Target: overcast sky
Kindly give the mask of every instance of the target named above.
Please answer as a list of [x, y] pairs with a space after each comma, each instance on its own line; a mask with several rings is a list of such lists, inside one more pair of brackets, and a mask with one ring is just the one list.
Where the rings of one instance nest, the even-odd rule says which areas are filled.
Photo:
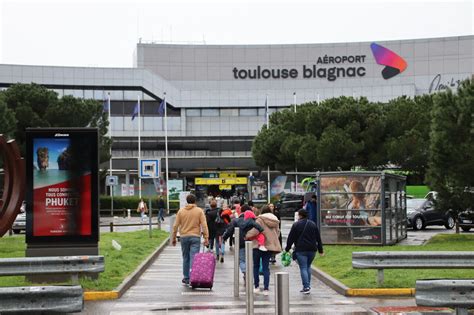
[[104, 67], [132, 67], [134, 50], [139, 37], [146, 41], [159, 41], [181, 43], [236, 44], [323, 43], [339, 42], [372, 41], [467, 35], [474, 35], [473, 0], [453, 1], [428, 1], [410, 0], [389, 1], [381, 0], [374, 1], [272, 0], [193, 0], [171, 0], [135, 1], [113, 0], [50, 1], [0, 0], [0, 63], [19, 64], [85, 66]]

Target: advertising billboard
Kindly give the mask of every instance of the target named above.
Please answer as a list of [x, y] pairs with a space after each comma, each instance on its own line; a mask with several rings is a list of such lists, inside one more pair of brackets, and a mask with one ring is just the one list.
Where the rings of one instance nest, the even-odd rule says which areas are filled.
[[377, 243], [381, 241], [381, 228], [382, 222], [381, 211], [381, 188], [382, 182], [380, 176], [322, 176], [320, 183], [320, 210], [321, 226], [327, 238], [333, 238], [330, 242], [343, 243], [347, 243], [360, 242], [369, 243], [373, 242]]
[[267, 202], [267, 182], [263, 180], [257, 179], [256, 179], [251, 182], [251, 200], [254, 202]]
[[53, 242], [58, 243], [93, 243], [98, 241], [98, 132], [96, 128], [69, 128], [67, 129], [27, 129], [26, 147], [27, 179], [27, 232], [26, 239], [27, 243]]

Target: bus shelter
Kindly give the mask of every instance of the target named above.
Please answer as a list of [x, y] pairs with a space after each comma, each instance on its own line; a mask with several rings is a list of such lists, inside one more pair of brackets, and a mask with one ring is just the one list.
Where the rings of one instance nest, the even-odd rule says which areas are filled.
[[320, 228], [323, 244], [355, 244], [378, 245], [392, 245], [407, 237], [406, 196], [405, 190], [406, 184], [406, 178], [402, 176], [380, 172], [317, 172], [316, 177], [316, 193], [318, 197], [318, 224]]

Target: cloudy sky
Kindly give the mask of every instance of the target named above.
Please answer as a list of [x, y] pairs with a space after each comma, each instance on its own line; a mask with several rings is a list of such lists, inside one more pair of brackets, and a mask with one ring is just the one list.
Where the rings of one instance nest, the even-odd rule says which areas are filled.
[[133, 50], [140, 38], [144, 41], [210, 44], [262, 44], [317, 43], [394, 40], [401, 39], [469, 35], [474, 34], [473, 0], [434, 1], [404, 0], [393, 1], [377, 0], [358, 1], [324, 0], [204, 0], [200, 1], [182, 0], [139, 0], [135, 1], [115, 0], [72, 0], [64, 1], [0, 0], [0, 63], [18, 64], [120, 67], [133, 67]]

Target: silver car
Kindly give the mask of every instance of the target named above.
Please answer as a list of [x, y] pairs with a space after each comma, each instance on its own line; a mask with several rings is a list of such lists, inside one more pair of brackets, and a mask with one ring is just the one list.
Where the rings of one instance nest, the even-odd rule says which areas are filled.
[[12, 226], [12, 230], [15, 234], [19, 234], [22, 230], [25, 231], [26, 231], [26, 217], [25, 206], [26, 206], [25, 202], [23, 202], [20, 209], [20, 213], [17, 216]]

